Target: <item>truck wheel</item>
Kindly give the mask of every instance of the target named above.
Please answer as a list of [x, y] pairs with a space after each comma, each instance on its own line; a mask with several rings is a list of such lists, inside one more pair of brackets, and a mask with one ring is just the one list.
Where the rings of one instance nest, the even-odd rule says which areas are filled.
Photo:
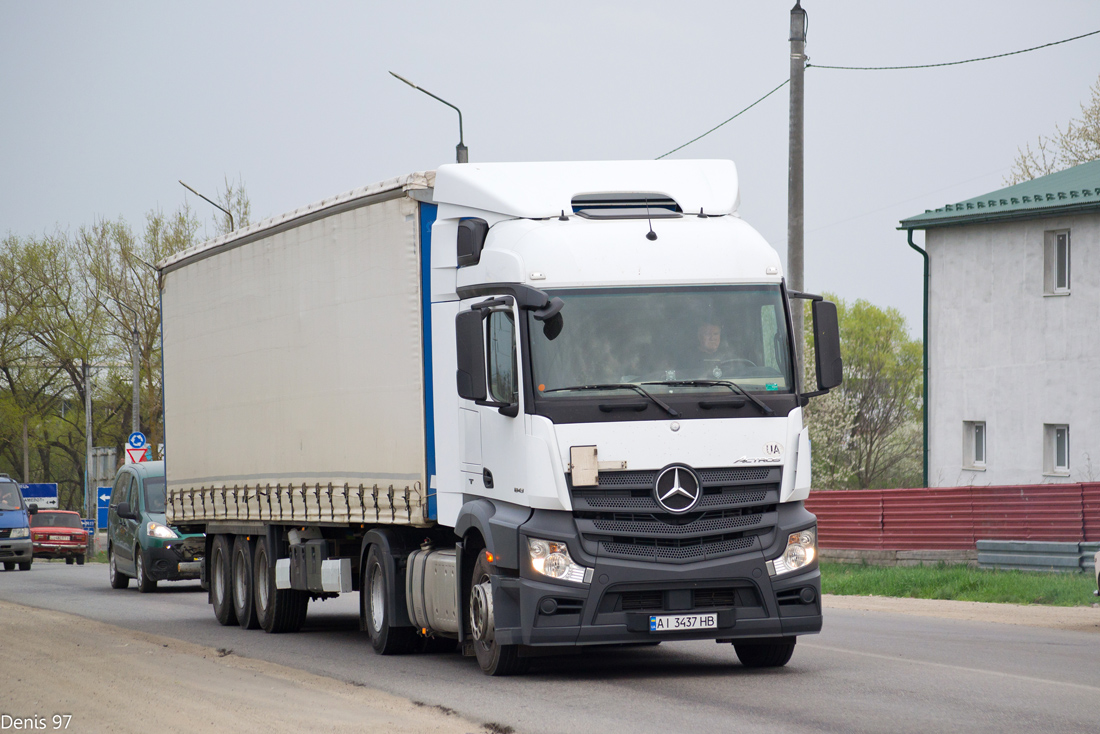
[[307, 592], [290, 589], [276, 589], [274, 567], [268, 555], [266, 542], [261, 539], [256, 544], [252, 569], [253, 579], [255, 613], [260, 627], [270, 633], [296, 632], [300, 630], [305, 620], [310, 598]]
[[143, 552], [139, 546], [135, 546], [134, 550], [135, 566], [135, 581], [140, 593], [149, 593], [155, 591], [157, 587], [157, 581], [149, 577], [146, 570]]
[[389, 605], [387, 575], [382, 553], [377, 546], [372, 545], [367, 556], [367, 562], [364, 566], [360, 594], [360, 613], [374, 650], [378, 653], [384, 655], [404, 654], [410, 652], [416, 642], [415, 630], [410, 627], [399, 627], [391, 626], [387, 609]]
[[789, 638], [774, 638], [756, 641], [740, 643], [734, 643], [734, 649], [739, 659], [744, 666], [750, 668], [764, 668], [781, 667], [787, 664], [791, 658], [798, 638], [791, 637]]
[[491, 676], [506, 676], [526, 673], [530, 662], [529, 658], [519, 658], [517, 645], [503, 645], [495, 642], [495, 635], [491, 578], [495, 574], [483, 549], [473, 569], [469, 599], [469, 617], [475, 652], [479, 664], [484, 673]]
[[211, 553], [211, 594], [215, 615], [220, 624], [227, 626], [237, 625], [237, 620], [231, 598], [231, 557], [229, 536], [220, 534], [215, 537]]
[[76, 564], [81, 566], [85, 564], [85, 556], [82, 554], [75, 556], [75, 560]]
[[247, 629], [255, 629], [259, 627], [254, 601], [253, 568], [253, 550], [252, 545], [246, 536], [238, 535], [234, 543], [232, 555], [232, 601], [235, 615], [241, 627]]
[[129, 582], [129, 577], [118, 571], [116, 560], [116, 555], [112, 545], [108, 548], [109, 564], [109, 577], [111, 587], [115, 589], [123, 589], [127, 587]]

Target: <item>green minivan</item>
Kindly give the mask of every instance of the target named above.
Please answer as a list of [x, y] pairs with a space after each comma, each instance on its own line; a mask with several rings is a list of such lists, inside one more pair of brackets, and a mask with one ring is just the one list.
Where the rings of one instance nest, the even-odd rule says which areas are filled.
[[140, 592], [154, 591], [161, 580], [199, 579], [206, 540], [202, 534], [181, 534], [166, 524], [166, 487], [163, 461], [128, 464], [119, 469], [113, 485], [108, 514], [108, 552], [110, 585], [116, 589], [126, 588], [133, 577]]

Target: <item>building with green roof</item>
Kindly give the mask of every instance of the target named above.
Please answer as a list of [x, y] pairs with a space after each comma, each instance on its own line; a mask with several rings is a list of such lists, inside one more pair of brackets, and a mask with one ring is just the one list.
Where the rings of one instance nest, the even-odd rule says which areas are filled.
[[927, 262], [927, 470], [929, 486], [1026, 484], [1100, 480], [1100, 159], [904, 219], [899, 229], [924, 231]]

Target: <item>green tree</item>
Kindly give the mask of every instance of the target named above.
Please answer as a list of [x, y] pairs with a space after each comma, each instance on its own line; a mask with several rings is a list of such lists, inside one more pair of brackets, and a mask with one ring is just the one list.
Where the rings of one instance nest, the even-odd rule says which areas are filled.
[[1052, 136], [1039, 136], [1033, 148], [1030, 143], [1019, 149], [1011, 173], [1004, 179], [1007, 186], [1019, 183], [1100, 158], [1100, 77], [1091, 88], [1091, 101], [1081, 105], [1081, 118], [1070, 120], [1065, 129], [1057, 125]]
[[[905, 319], [895, 308], [881, 309], [861, 299], [850, 305], [829, 295], [837, 305], [844, 373], [844, 383], [826, 396], [812, 399], [804, 412], [813, 444], [812, 469], [815, 487], [833, 489], [919, 486], [921, 479], [921, 443], [920, 439], [922, 346], [920, 341], [909, 337]], [[806, 384], [815, 385], [812, 333], [808, 328], [805, 348]], [[811, 323], [810, 308], [806, 305], [806, 324]]]

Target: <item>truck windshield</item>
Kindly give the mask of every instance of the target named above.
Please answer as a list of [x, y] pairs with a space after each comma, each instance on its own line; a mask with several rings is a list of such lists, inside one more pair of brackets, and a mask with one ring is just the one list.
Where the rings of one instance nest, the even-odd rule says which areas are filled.
[[148, 513], [165, 513], [166, 503], [166, 483], [164, 477], [148, 477], [144, 480], [145, 496], [145, 511]]
[[616, 385], [637, 384], [651, 393], [731, 393], [730, 382], [748, 392], [790, 393], [793, 388], [786, 315], [779, 285], [635, 288], [591, 290], [566, 290], [550, 293], [564, 300], [561, 330], [552, 340], [538, 321], [531, 320], [531, 357], [534, 381], [540, 397], [548, 400], [602, 392], [596, 386], [608, 386], [607, 395], [616, 393]]

